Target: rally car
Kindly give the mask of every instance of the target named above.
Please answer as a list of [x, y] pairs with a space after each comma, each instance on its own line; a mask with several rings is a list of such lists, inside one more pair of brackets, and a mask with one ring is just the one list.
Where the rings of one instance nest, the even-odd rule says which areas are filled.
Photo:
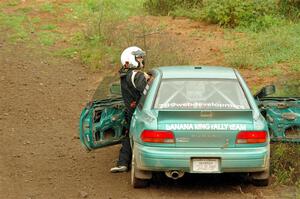
[[[169, 178], [178, 179], [186, 173], [208, 173], [243, 172], [248, 173], [252, 179], [253, 184], [260, 186], [267, 186], [269, 181], [270, 149], [270, 137], [282, 140], [290, 139], [286, 133], [289, 129], [294, 130], [299, 128], [299, 97], [283, 101], [289, 104], [282, 108], [278, 98], [267, 98], [266, 96], [275, 92], [275, 86], [267, 86], [253, 96], [242, 77], [237, 70], [225, 67], [191, 66], [178, 66], [176, 67], [162, 67], [153, 69], [149, 73], [152, 77], [147, 90], [141, 98], [133, 116], [131, 124], [127, 124], [124, 118], [124, 105], [120, 96], [111, 96], [110, 98], [92, 101], [83, 110], [80, 117], [80, 139], [85, 148], [91, 150], [119, 143], [122, 139], [126, 128], [130, 128], [130, 137], [133, 153], [132, 158], [131, 181], [133, 187], [146, 187], [154, 172], [164, 172]], [[297, 133], [291, 133], [293, 141], [297, 139]], [[121, 92], [114, 90], [114, 94]], [[117, 89], [116, 84], [112, 88]], [[292, 105], [296, 105], [292, 108], [288, 108]]]

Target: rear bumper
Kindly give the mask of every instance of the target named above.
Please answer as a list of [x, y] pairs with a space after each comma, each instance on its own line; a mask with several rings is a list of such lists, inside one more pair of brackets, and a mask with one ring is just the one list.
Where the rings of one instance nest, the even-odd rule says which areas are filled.
[[218, 173], [229, 172], [256, 172], [263, 171], [267, 170], [269, 159], [270, 152], [269, 145], [264, 147], [248, 148], [226, 148], [222, 149], [218, 148], [176, 148], [156, 147], [152, 147], [141, 145], [135, 142], [134, 148], [134, 152], [136, 160], [137, 168], [141, 170], [156, 171], [181, 170], [185, 172], [194, 173], [191, 168], [191, 162], [192, 158], [216, 158], [220, 160], [220, 169]]

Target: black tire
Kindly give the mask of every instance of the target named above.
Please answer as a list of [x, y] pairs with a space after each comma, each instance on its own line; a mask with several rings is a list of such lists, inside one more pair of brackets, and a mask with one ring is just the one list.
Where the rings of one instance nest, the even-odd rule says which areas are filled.
[[266, 170], [262, 172], [260, 172], [252, 173], [252, 179], [251, 181], [254, 186], [263, 187], [263, 186], [267, 186], [269, 185], [270, 173], [270, 164], [269, 157], [268, 157]]
[[134, 188], [144, 188], [149, 186], [149, 180], [145, 179], [140, 179], [135, 177], [135, 174], [136, 168], [134, 154], [132, 155], [131, 176], [131, 183]]
[[269, 178], [265, 179], [252, 179], [252, 183], [255, 187], [256, 186], [260, 187], [267, 186], [269, 185]]

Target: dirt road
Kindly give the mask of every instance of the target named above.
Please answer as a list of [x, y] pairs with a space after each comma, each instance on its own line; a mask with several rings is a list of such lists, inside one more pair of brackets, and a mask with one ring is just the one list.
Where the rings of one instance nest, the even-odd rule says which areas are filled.
[[0, 153], [0, 198], [6, 199], [23, 198], [104, 198], [108, 199], [129, 198], [240, 198], [296, 198], [295, 189], [291, 187], [280, 187], [273, 185], [266, 188], [257, 188], [251, 185], [248, 181], [241, 178], [226, 175], [218, 176], [206, 176], [198, 175], [185, 177], [178, 181], [171, 181], [162, 176], [156, 177], [148, 189], [133, 189], [130, 184], [130, 173], [118, 174], [109, 173], [110, 167], [114, 165], [118, 155], [119, 146], [115, 146], [88, 153], [82, 148], [78, 138], [78, 120], [81, 109], [91, 96], [101, 78], [100, 74], [90, 72], [77, 62], [55, 57], [43, 49], [31, 48], [24, 44], [13, 45], [6, 41], [6, 34], [1, 33], [0, 42], [0, 141], [1, 148]]

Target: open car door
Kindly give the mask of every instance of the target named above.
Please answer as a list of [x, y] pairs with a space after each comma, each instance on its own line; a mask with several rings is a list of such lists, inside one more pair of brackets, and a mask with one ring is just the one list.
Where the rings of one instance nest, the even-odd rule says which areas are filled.
[[79, 135], [81, 142], [85, 147], [86, 149], [90, 150], [112, 145], [117, 144], [125, 137], [125, 131], [128, 125], [125, 120], [125, 116], [123, 100], [120, 96], [120, 86], [117, 84], [113, 84], [111, 87], [111, 93], [115, 95], [102, 99], [98, 99], [95, 95], [99, 95], [99, 89], [97, 89], [94, 96], [92, 101], [85, 106], [81, 112], [79, 128]]
[[267, 97], [268, 95], [272, 95], [275, 91], [275, 85], [270, 85], [263, 88], [256, 94], [254, 96], [256, 100], [262, 114], [265, 118], [268, 124], [271, 136], [271, 141], [275, 142], [278, 141], [285, 142], [300, 143], [300, 97]]

